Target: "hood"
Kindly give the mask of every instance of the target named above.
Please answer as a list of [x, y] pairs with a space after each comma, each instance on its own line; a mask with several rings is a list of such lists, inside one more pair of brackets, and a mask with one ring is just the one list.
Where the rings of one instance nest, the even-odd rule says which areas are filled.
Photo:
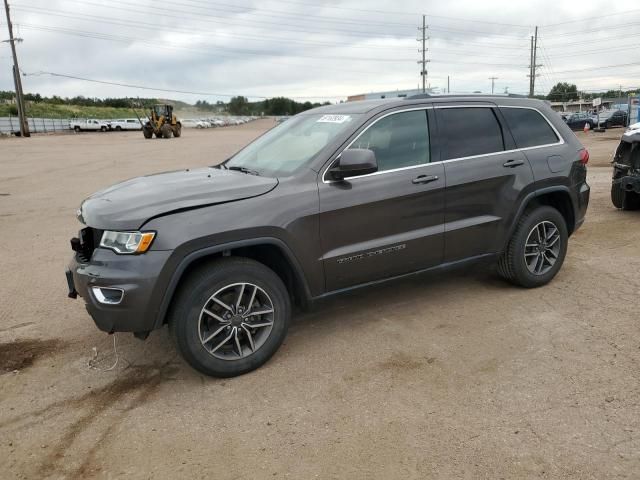
[[245, 199], [262, 195], [272, 190], [278, 183], [278, 179], [251, 175], [236, 171], [223, 170], [215, 168], [201, 168], [193, 170], [183, 170], [152, 175], [130, 179], [93, 194], [84, 201], [78, 213], [81, 221], [90, 226], [101, 229], [130, 230], [139, 228], [151, 218], [179, 210], [196, 208]]

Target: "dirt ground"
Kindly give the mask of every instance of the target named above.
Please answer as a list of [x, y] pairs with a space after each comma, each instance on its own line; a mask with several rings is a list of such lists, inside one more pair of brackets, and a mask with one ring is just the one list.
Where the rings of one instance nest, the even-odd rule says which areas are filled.
[[[128, 177], [171, 169], [217, 163], [272, 124], [266, 119], [246, 125], [205, 131], [186, 130], [182, 139], [145, 141], [138, 132], [0, 139], [0, 478], [120, 478], [318, 479], [531, 478], [599, 479], [640, 477], [640, 336], [638, 327], [640, 300], [640, 212], [617, 212], [609, 202], [610, 156], [622, 130], [578, 135], [592, 153], [588, 175], [593, 193], [585, 225], [571, 238], [565, 266], [551, 285], [535, 290], [514, 289], [485, 269], [414, 278], [336, 298], [296, 318], [284, 346], [266, 366], [250, 374], [230, 380], [205, 379], [178, 358], [165, 329], [152, 333], [145, 343], [123, 334], [117, 336], [119, 359], [114, 369], [113, 338], [97, 331], [80, 300], [67, 299], [63, 271], [70, 255], [69, 240], [80, 229], [74, 214], [82, 199], [96, 190]], [[96, 354], [97, 370], [87, 365]]]

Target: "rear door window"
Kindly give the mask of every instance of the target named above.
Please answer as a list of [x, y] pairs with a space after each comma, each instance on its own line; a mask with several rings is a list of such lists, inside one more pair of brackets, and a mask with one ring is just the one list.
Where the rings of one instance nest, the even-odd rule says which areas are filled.
[[505, 150], [502, 129], [491, 107], [457, 107], [453, 108], [437, 108], [438, 129], [444, 145], [443, 160], [453, 159], [500, 152]]
[[523, 148], [554, 144], [559, 141], [558, 137], [548, 122], [540, 113], [533, 109], [521, 108], [501, 107], [501, 111], [514, 138], [517, 148]]

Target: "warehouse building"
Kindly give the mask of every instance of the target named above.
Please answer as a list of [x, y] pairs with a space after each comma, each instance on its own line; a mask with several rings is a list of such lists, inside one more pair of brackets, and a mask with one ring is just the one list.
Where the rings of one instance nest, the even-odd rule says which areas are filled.
[[[414, 95], [422, 94], [423, 93], [422, 89], [410, 89], [408, 90], [396, 90], [380, 92], [375, 92], [353, 95], [347, 97], [347, 101], [371, 100], [372, 99], [397, 98], [400, 97], [400, 98], [407, 97]], [[436, 93], [434, 88], [427, 88], [425, 93]]]

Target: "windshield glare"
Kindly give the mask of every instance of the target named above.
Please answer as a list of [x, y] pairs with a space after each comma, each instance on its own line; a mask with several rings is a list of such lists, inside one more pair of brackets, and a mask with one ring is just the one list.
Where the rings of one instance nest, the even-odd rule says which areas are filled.
[[309, 114], [295, 116], [278, 125], [250, 144], [224, 164], [228, 167], [243, 167], [266, 176], [286, 176], [305, 165], [338, 135], [349, 127], [360, 115], [354, 114], [337, 115], [333, 114]]

